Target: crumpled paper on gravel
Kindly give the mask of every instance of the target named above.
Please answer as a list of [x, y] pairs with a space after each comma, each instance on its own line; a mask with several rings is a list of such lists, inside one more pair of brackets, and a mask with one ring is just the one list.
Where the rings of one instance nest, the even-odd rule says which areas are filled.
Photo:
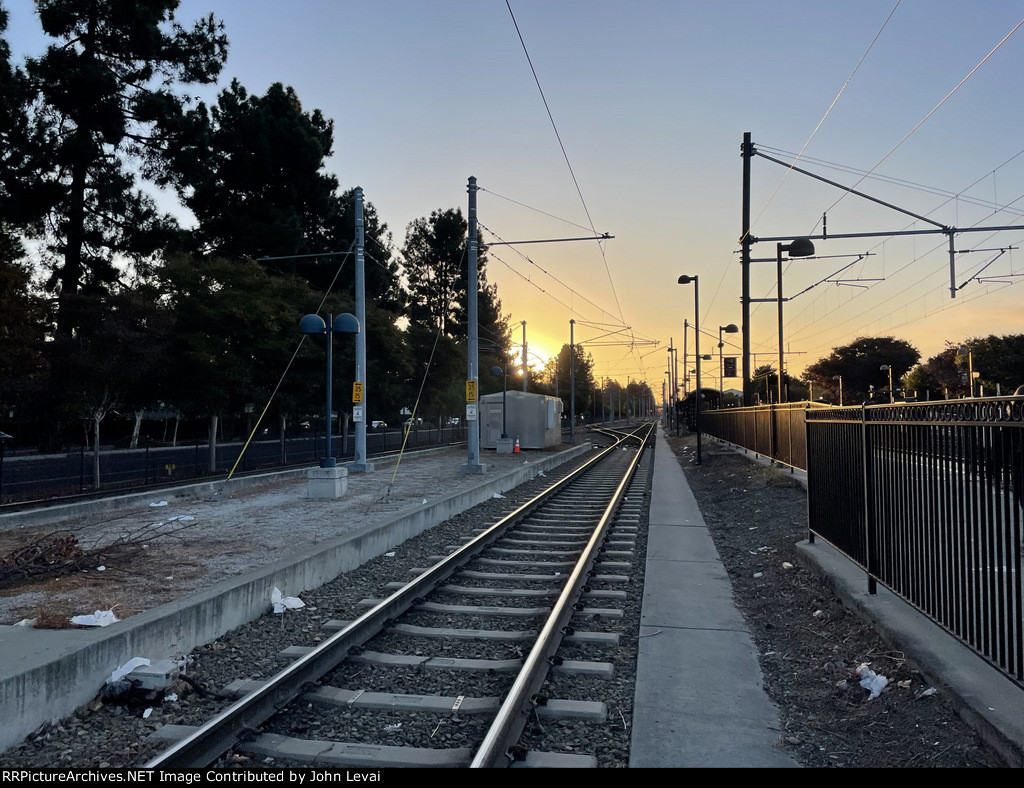
[[271, 597], [271, 601], [274, 613], [282, 613], [287, 609], [296, 609], [304, 607], [305, 603], [300, 599], [296, 597], [285, 597], [279, 589], [275, 587], [272, 592]]

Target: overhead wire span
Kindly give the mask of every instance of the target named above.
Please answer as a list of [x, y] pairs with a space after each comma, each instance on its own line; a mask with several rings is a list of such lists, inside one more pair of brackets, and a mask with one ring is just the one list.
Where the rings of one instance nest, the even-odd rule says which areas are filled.
[[[540, 95], [573, 182], [592, 231], [596, 236], [598, 233], [574, 171], [544, 92], [521, 31], [511, 7], [510, 0], [505, 1]], [[612, 277], [604, 247], [598, 241], [598, 248], [602, 258], [615, 303], [618, 310], [620, 322], [626, 323]]]
[[[898, 8], [902, 0], [897, 0], [889, 14], [856, 65], [803, 145], [792, 163], [791, 167], [799, 161], [807, 147], [813, 139], [839, 100], [845, 90], [851, 82]], [[790, 170], [786, 170], [778, 184], [759, 211], [747, 230], [748, 234], [752, 231], [787, 179]], [[706, 310], [705, 316], [709, 315], [711, 310], [715, 303], [729, 269], [726, 265], [720, 280]], [[743, 243], [745, 237], [740, 239], [739, 244]]]
[[487, 193], [499, 198], [557, 220], [578, 228], [585, 230], [591, 230], [594, 228], [585, 226], [534, 207], [509, 197], [504, 196], [491, 190], [478, 186], [478, 191]]
[[[259, 427], [272, 402], [284, 380], [307, 335], [302, 335], [293, 353], [259, 416], [256, 421], [253, 429], [243, 446], [227, 477], [229, 481], [233, 475]], [[317, 309], [317, 315], [320, 312], [340, 274], [343, 267], [355, 244], [354, 240], [346, 253], [326, 253], [320, 256], [331, 256], [342, 255], [342, 260]], [[288, 259], [286, 258], [260, 258], [264, 259]], [[314, 256], [318, 255], [302, 255], [302, 257]]]
[[[900, 147], [975, 73], [1024, 23], [1024, 18], [1017, 25], [998, 42], [992, 49], [941, 101], [898, 142], [869, 170], [868, 174], [872, 173]], [[825, 211], [826, 213], [837, 205], [851, 192], [848, 191], [842, 195]], [[850, 190], [855, 189], [867, 176], [866, 174], [852, 186]]]

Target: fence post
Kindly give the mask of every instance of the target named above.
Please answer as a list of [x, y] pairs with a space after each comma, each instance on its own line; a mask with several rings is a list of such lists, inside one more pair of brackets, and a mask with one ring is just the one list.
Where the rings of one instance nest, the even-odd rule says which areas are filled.
[[83, 443], [80, 452], [80, 493], [84, 493], [84, 460], [85, 446]]
[[867, 404], [861, 404], [862, 456], [862, 472], [864, 476], [864, 524], [865, 558], [866, 570], [868, 574], [868, 593], [873, 595], [877, 593], [877, 583], [874, 575], [876, 567], [876, 559], [873, 540], [874, 523], [872, 502], [873, 496], [873, 490], [871, 478], [870, 453], [867, 425]]
[[[805, 463], [808, 476], [807, 482], [808, 496], [810, 495], [811, 479], [810, 480], [811, 468], [811, 451], [810, 420], [809, 418], [810, 408], [809, 402], [805, 409], [804, 418], [805, 454]], [[814, 544], [814, 534], [810, 526], [810, 506], [808, 506], [808, 544]]]

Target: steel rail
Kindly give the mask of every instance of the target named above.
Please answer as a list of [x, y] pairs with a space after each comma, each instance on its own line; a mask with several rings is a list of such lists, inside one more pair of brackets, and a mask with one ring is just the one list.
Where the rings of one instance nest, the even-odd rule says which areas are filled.
[[383, 629], [389, 620], [405, 612], [423, 595], [448, 578], [467, 561], [484, 550], [507, 530], [612, 452], [622, 443], [624, 438], [600, 452], [568, 475], [525, 503], [430, 569], [399, 589], [268, 681], [263, 686], [240, 699], [191, 734], [145, 764], [144, 768], [199, 768], [207, 766], [240, 741], [245, 732], [259, 726], [299, 695], [306, 684], [317, 680], [344, 661], [350, 649], [364, 643]]
[[[598, 549], [607, 531], [615, 510], [634, 474], [651, 432], [651, 425], [647, 424], [634, 431], [633, 437], [646, 427], [647, 433], [642, 437], [640, 447], [619, 484], [566, 583], [520, 672], [471, 763], [469, 768], [495, 768], [509, 765], [509, 750], [518, 740], [527, 721], [535, 696], [546, 678], [549, 667], [549, 661], [557, 649], [582, 591], [584, 578], [590, 573], [598, 555]], [[610, 448], [616, 448], [621, 442]]]

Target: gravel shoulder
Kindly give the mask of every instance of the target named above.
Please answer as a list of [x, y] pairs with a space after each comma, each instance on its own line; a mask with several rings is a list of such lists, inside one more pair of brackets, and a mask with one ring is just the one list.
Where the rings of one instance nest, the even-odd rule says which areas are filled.
[[[737, 452], [712, 442], [704, 445], [702, 465], [694, 464], [695, 437], [669, 437], [731, 579], [736, 604], [745, 619], [758, 649], [766, 690], [779, 709], [786, 749], [806, 767], [890, 768], [895, 767], [1005, 767], [1000, 757], [982, 742], [974, 730], [959, 717], [952, 702], [931, 687], [904, 654], [888, 645], [873, 627], [851, 611], [814, 575], [800, 566], [794, 545], [807, 537], [806, 491], [784, 470], [757, 465]], [[854, 672], [863, 665], [889, 681], [873, 701]]]

